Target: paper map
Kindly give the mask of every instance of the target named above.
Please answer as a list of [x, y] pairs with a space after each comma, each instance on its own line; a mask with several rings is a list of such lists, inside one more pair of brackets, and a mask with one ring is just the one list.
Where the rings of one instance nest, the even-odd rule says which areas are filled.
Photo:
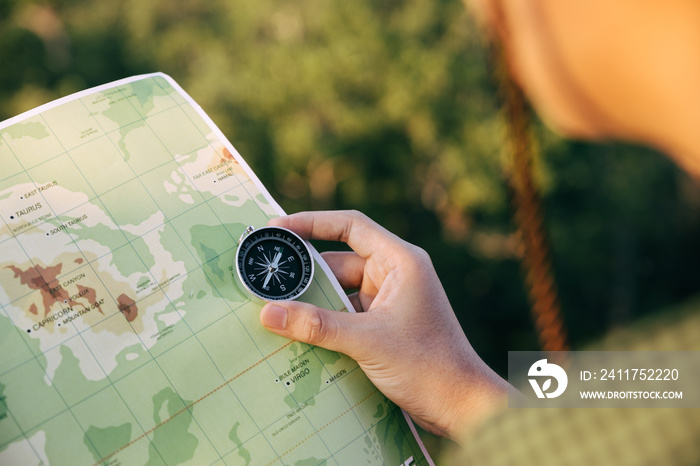
[[[159, 73], [130, 78], [63, 98], [0, 124], [0, 464], [107, 465], [267, 465], [432, 464], [404, 413], [377, 391], [354, 361], [344, 355], [284, 339], [265, 330], [258, 321], [261, 305], [250, 301], [234, 282], [232, 264], [238, 240], [247, 225], [264, 226], [271, 217], [284, 214], [237, 152], [195, 102], [171, 78]], [[346, 310], [351, 306], [317, 253], [314, 283], [302, 299], [331, 309]]]

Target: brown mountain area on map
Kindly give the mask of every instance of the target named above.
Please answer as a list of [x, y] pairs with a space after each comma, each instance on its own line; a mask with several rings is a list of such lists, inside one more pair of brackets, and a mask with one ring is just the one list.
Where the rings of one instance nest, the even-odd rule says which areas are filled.
[[[93, 288], [77, 284], [78, 293], [73, 295], [61, 285], [57, 277], [59, 276], [63, 265], [60, 263], [56, 265], [45, 267], [38, 265], [23, 270], [13, 265], [5, 266], [9, 269], [13, 271], [15, 278], [19, 278], [21, 284], [26, 285], [31, 289], [39, 291], [42, 299], [42, 303], [44, 311], [43, 317], [46, 317], [51, 312], [51, 308], [55, 303], [60, 302], [71, 307], [75, 305], [86, 307], [75, 300], [82, 298], [87, 300], [90, 305], [104, 315], [102, 308], [96, 305], [98, 301], [97, 291]], [[37, 304], [31, 303], [28, 308], [29, 312], [36, 316], [39, 312]], [[125, 302], [128, 308], [128, 301]], [[126, 296], [126, 300], [130, 299]]]
[[133, 322], [138, 315], [138, 309], [136, 305], [135, 306], [135, 301], [125, 294], [121, 294], [117, 299], [118, 303], [118, 307], [120, 311], [126, 318], [128, 322]]
[[[43, 302], [44, 310], [44, 316], [48, 315], [53, 304], [58, 300], [64, 300], [69, 298], [68, 293], [60, 287], [57, 278], [60, 273], [62, 268], [62, 263], [53, 266], [43, 267], [40, 265], [36, 265], [25, 270], [23, 270], [13, 265], [9, 265], [5, 267], [13, 271], [15, 278], [19, 278], [21, 284], [26, 285], [33, 290], [40, 290]], [[36, 306], [31, 306], [29, 310], [36, 315], [38, 311]]]
[[233, 160], [234, 157], [233, 156], [229, 150], [225, 147], [224, 146], [222, 153], [223, 151], [223, 159], [221, 160]]
[[[97, 302], [97, 293], [94, 288], [86, 287], [79, 284], [77, 286], [79, 296], [84, 297], [92, 305]], [[97, 307], [100, 313], [103, 313], [102, 309], [99, 307]]]

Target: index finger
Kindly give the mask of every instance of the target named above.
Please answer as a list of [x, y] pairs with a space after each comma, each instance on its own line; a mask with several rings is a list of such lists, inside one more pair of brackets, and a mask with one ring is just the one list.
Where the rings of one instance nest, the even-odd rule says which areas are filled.
[[361, 257], [366, 258], [379, 249], [390, 243], [403, 242], [400, 239], [358, 211], [318, 211], [314, 212], [303, 212], [271, 219], [268, 224], [290, 229], [304, 238], [345, 242]]

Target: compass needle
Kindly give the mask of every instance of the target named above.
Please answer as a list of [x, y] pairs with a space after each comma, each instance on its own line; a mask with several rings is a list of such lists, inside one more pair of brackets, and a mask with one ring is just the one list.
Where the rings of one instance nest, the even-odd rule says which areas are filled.
[[268, 272], [267, 276], [266, 276], [263, 284], [263, 288], [267, 287], [268, 284], [270, 280], [273, 275], [273, 273], [269, 271]]

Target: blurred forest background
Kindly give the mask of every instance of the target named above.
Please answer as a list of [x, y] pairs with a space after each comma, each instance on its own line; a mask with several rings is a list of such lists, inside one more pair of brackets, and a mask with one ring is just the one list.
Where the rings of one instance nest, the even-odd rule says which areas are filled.
[[[288, 213], [310, 209], [358, 209], [388, 229], [429, 252], [468, 337], [485, 360], [503, 374], [508, 350], [534, 350], [538, 347], [523, 283], [505, 174], [509, 164], [495, 86], [489, 72], [489, 57], [476, 28], [459, 0], [403, 0], [332, 2], [325, 0], [67, 0], [57, 1], [0, 0], [0, 120], [67, 94], [134, 74], [162, 71], [172, 76], [212, 117]], [[543, 196], [546, 222], [565, 320], [574, 350], [613, 329], [673, 306], [698, 291], [697, 265], [700, 261], [700, 187], [667, 159], [648, 150], [621, 144], [587, 144], [563, 140], [538, 124], [535, 128], [541, 155], [536, 164], [536, 179]]]

